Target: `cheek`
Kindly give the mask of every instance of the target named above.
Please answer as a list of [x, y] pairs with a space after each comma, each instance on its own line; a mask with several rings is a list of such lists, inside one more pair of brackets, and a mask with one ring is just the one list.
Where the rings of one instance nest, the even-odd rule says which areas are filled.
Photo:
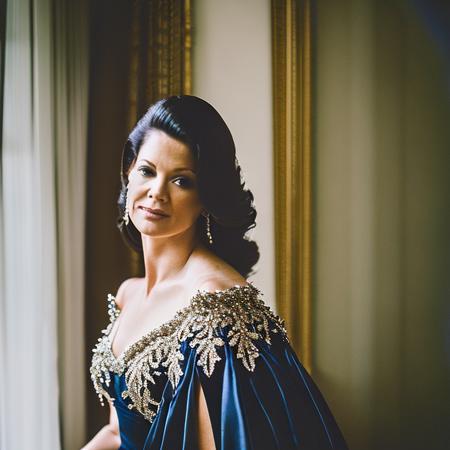
[[138, 175], [140, 174], [134, 174], [134, 175], [129, 177], [129, 187], [133, 188], [138, 188], [144, 184], [145, 184], [146, 180], [141, 176]]
[[131, 171], [128, 176], [128, 180], [127, 189], [129, 194], [132, 194], [136, 186], [136, 177], [134, 171]]
[[127, 196], [129, 201], [133, 201], [134, 202], [140, 195], [140, 190], [138, 185], [130, 180], [127, 189]]
[[136, 178], [137, 173], [134, 167], [129, 171], [128, 176], [128, 181], [129, 183], [133, 183]]
[[201, 207], [199, 197], [197, 193], [192, 193], [191, 193], [177, 196], [176, 201], [174, 201], [174, 207], [176, 202], [176, 208], [180, 210], [186, 211], [190, 211], [192, 215], [197, 215]]
[[146, 180], [136, 172], [131, 172], [128, 178], [128, 187], [127, 187], [129, 198], [136, 199], [146, 194], [147, 188], [145, 184]]

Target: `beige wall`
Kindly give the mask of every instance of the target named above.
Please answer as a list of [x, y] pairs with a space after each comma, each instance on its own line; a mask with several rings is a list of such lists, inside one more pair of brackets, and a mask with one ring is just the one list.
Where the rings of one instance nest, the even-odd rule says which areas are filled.
[[410, 2], [341, 1], [319, 0], [317, 4], [317, 22], [315, 66], [315, 243], [315, 377], [337, 416], [352, 449], [443, 449], [449, 438], [449, 355], [445, 348], [445, 335], [449, 327], [449, 244], [450, 92], [448, 67], [420, 17], [415, 14]]
[[262, 289], [268, 303], [274, 305], [275, 290], [273, 220], [272, 123], [270, 4], [268, 0], [248, 0], [244, 2], [237, 0], [196, 0], [194, 4], [193, 31], [193, 93], [210, 102], [220, 113], [229, 127], [234, 138], [237, 150], [237, 157], [242, 167], [244, 180], [255, 196], [255, 206], [257, 210], [257, 226], [248, 234], [258, 243], [261, 255], [260, 260], [255, 268], [257, 272], [251, 279]]

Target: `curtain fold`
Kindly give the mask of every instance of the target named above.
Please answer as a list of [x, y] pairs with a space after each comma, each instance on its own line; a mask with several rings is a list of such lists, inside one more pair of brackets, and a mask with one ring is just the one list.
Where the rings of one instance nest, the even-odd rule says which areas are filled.
[[53, 93], [55, 112], [54, 126], [56, 175], [55, 186], [57, 203], [58, 243], [58, 271], [59, 375], [61, 394], [60, 410], [63, 449], [78, 450], [84, 443], [86, 431], [85, 407], [86, 403], [86, 386], [85, 341], [84, 337], [85, 261], [86, 173], [88, 106], [88, 23], [86, 19], [89, 13], [86, 0], [58, 0], [54, 5], [54, 88]]
[[52, 122], [53, 116], [51, 89], [51, 37], [49, 19], [51, 12], [50, 1], [41, 0], [38, 8], [27, 0], [8, 1], [6, 24], [5, 75], [2, 157], [2, 269], [3, 277], [1, 301], [2, 305], [1, 325], [3, 338], [0, 344], [2, 348], [1, 447], [7, 449], [60, 449], [58, 410], [57, 337], [57, 275], [56, 218]]
[[136, 122], [145, 112], [149, 105], [163, 97], [171, 95], [191, 94], [191, 0], [138, 0], [131, 4], [132, 17], [130, 46], [128, 124], [130, 130], [135, 126]]
[[84, 410], [83, 321], [84, 287], [84, 211], [87, 84], [84, 18], [82, 12], [85, 2], [70, 5], [69, 1], [55, 2], [48, 0], [14, 0], [7, 3], [5, 42], [1, 167], [0, 226], [0, 353], [2, 394], [0, 398], [0, 448], [5, 449], [79, 449], [84, 436], [83, 414]]

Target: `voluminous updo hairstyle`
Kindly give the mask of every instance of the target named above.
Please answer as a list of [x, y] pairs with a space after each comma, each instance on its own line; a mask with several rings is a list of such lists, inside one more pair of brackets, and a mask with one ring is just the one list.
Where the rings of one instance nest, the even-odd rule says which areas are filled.
[[206, 234], [206, 218], [201, 214], [198, 219], [196, 228], [199, 239], [216, 254], [236, 269], [246, 279], [252, 272], [252, 268], [260, 258], [257, 244], [246, 237], [246, 232], [255, 226], [256, 211], [253, 205], [253, 195], [250, 190], [244, 188], [245, 184], [241, 179], [241, 169], [236, 159], [235, 145], [230, 131], [219, 113], [207, 102], [197, 97], [188, 95], [170, 97], [160, 100], [151, 106], [129, 135], [123, 150], [121, 172], [121, 190], [118, 200], [119, 216], [117, 225], [126, 243], [142, 255], [142, 244], [141, 235], [130, 220], [127, 226], [123, 219], [125, 207], [129, 170], [137, 158], [140, 149], [150, 130], [159, 130], [187, 145], [193, 153], [197, 171], [197, 183], [200, 199], [206, 211], [210, 213], [210, 228], [213, 239], [213, 245], [208, 244]]

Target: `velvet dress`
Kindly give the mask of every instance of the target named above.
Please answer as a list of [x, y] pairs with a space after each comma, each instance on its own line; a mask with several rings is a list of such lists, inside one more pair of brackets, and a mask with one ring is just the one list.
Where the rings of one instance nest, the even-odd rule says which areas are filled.
[[113, 402], [118, 416], [122, 450], [198, 450], [196, 388], [200, 382], [205, 396], [217, 450], [279, 450], [302, 449], [306, 450], [347, 449], [346, 443], [334, 418], [319, 390], [300, 362], [290, 344], [283, 320], [266, 305], [259, 290], [250, 283], [212, 292], [198, 290], [186, 307], [178, 311], [172, 319], [153, 330], [128, 347], [118, 358], [112, 352], [112, 331], [121, 314], [113, 295], [107, 294], [110, 321], [94, 349], [90, 373], [96, 391], [103, 405], [105, 399]]

